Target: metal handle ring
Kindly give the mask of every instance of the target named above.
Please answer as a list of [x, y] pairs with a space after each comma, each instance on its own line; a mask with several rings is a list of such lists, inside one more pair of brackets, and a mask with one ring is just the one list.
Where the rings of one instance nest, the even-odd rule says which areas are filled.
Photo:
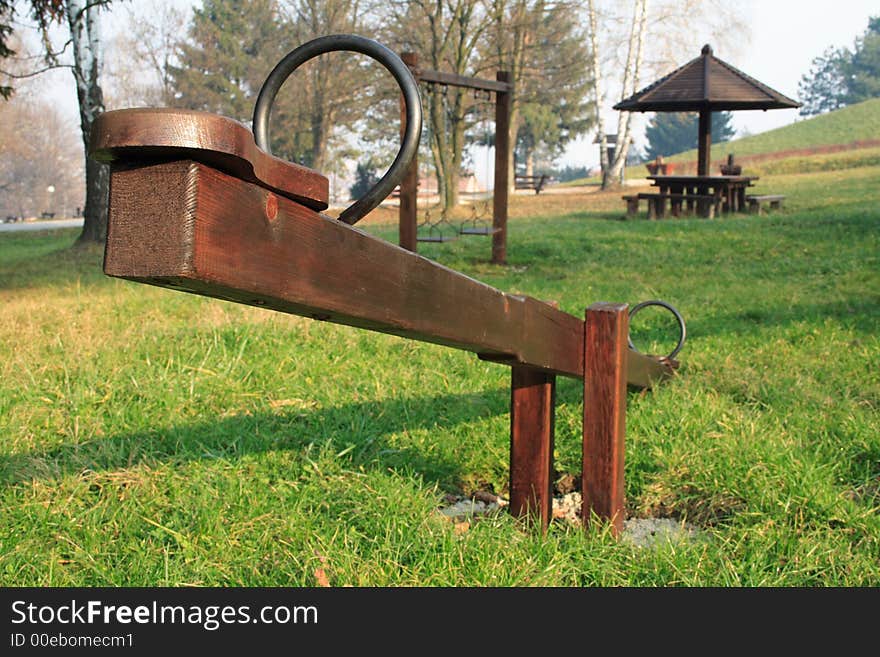
[[[682, 316], [676, 308], [667, 302], [660, 300], [648, 300], [637, 304], [629, 310], [629, 317], [631, 320], [633, 316], [642, 309], [649, 306], [660, 306], [670, 311], [676, 319], [680, 328], [680, 337], [677, 345], [670, 354], [664, 358], [672, 359], [676, 356], [684, 345], [686, 338], [686, 327], [685, 322]], [[628, 347], [634, 351], [638, 352], [632, 341], [628, 334]]]
[[342, 212], [338, 219], [348, 224], [354, 224], [381, 203], [392, 191], [402, 178], [408, 165], [417, 151], [422, 129], [422, 108], [417, 84], [409, 69], [395, 53], [375, 40], [351, 34], [340, 34], [320, 37], [303, 44], [286, 55], [275, 67], [262, 85], [255, 106], [253, 118], [253, 128], [256, 144], [271, 155], [268, 122], [274, 100], [283, 83], [302, 64], [319, 55], [335, 51], [352, 51], [368, 56], [380, 63], [393, 75], [403, 94], [406, 112], [406, 125], [401, 147], [393, 163], [381, 179], [365, 194]]

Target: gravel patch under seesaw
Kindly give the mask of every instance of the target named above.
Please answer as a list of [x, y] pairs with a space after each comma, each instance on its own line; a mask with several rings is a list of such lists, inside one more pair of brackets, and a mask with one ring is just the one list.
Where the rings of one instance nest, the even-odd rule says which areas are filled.
[[[694, 526], [669, 518], [632, 518], [624, 521], [624, 528], [621, 539], [629, 542], [638, 547], [651, 547], [660, 543], [690, 540], [696, 537], [698, 531]], [[498, 510], [507, 506], [508, 501], [488, 493], [482, 493], [472, 498], [458, 498], [438, 510], [441, 515], [447, 518], [458, 526], [475, 518]], [[580, 492], [573, 492], [553, 499], [553, 518], [577, 524], [581, 524], [581, 510], [582, 500]]]

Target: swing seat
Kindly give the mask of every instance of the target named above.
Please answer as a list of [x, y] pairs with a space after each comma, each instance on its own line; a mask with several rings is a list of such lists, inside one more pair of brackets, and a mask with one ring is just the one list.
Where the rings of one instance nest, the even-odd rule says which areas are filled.
[[458, 238], [454, 236], [423, 236], [415, 238], [417, 242], [440, 243], [445, 242], [449, 242], [457, 240]]
[[[457, 240], [459, 236], [455, 227], [444, 218], [434, 222], [427, 221], [428, 214], [426, 216], [426, 221], [417, 226], [416, 242], [422, 242], [443, 243]], [[419, 234], [418, 229], [423, 228], [423, 232]]]
[[488, 226], [478, 226], [472, 227], [461, 228], [459, 232], [461, 235], [484, 236], [492, 235], [500, 231], [499, 229]]

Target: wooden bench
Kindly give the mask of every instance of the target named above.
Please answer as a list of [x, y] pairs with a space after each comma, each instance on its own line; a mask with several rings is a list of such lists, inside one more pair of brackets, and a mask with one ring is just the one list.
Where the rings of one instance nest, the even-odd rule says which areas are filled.
[[647, 210], [649, 219], [656, 219], [665, 216], [666, 201], [669, 200], [671, 205], [671, 215], [676, 216], [681, 216], [683, 202], [687, 203], [686, 213], [689, 214], [695, 211], [700, 215], [712, 219], [718, 212], [722, 198], [711, 195], [660, 193], [652, 193], [644, 192], [636, 195], [627, 195], [622, 197], [627, 203], [627, 215], [632, 216], [638, 212], [638, 205], [640, 200], [646, 200], [648, 204]]
[[515, 189], [533, 189], [537, 195], [539, 194], [550, 179], [550, 177], [545, 174], [537, 175], [520, 175], [518, 173], [515, 177]]
[[625, 195], [621, 197], [627, 204], [627, 217], [635, 216], [638, 212], [639, 204], [639, 195], [638, 194], [634, 195]]
[[785, 197], [784, 195], [748, 195], [746, 198], [750, 214], [760, 214], [762, 210], [762, 204], [768, 204], [771, 209], [777, 209], [781, 207]]

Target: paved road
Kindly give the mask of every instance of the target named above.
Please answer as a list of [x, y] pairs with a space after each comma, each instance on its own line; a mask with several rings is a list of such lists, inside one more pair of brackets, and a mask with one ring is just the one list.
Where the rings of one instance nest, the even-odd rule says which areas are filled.
[[29, 222], [5, 223], [0, 223], [0, 232], [10, 232], [31, 231], [48, 230], [64, 228], [74, 228], [83, 226], [83, 218], [76, 219], [45, 220]]

